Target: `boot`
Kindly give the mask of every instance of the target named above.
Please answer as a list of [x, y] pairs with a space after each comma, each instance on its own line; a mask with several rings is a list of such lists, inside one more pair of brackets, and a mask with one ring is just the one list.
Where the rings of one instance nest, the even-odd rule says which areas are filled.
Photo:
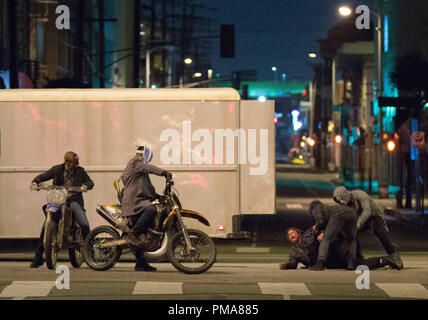
[[43, 247], [41, 248], [37, 248], [34, 259], [33, 260], [30, 265], [30, 268], [37, 268], [43, 265], [44, 261], [43, 260]]
[[391, 264], [393, 264], [393, 268], [400, 270], [403, 268], [403, 263], [400, 256], [398, 252], [397, 251], [389, 255], [389, 257], [391, 260], [388, 259]]
[[318, 259], [317, 263], [314, 265], [310, 267], [309, 266], [309, 270], [316, 271], [323, 271], [325, 268], [325, 261], [326, 260]]
[[157, 271], [157, 268], [150, 266], [147, 260], [142, 260], [144, 261], [138, 260], [137, 262], [134, 270], [136, 271], [140, 271], [151, 272]]

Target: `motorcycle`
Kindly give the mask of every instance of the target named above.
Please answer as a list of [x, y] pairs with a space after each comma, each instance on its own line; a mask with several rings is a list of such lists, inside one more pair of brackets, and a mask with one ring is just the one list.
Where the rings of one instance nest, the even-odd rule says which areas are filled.
[[87, 192], [87, 190], [75, 187], [68, 187], [51, 185], [47, 185], [42, 183], [37, 186], [30, 186], [31, 191], [47, 190], [47, 204], [44, 208], [46, 218], [44, 225], [45, 230], [44, 234], [43, 243], [46, 262], [48, 269], [55, 269], [58, 252], [62, 249], [67, 249], [72, 266], [78, 268], [82, 265], [84, 257], [81, 245], [84, 239], [79, 225], [72, 214], [72, 210], [67, 200], [68, 196], [74, 192]]
[[[176, 193], [171, 190], [174, 183], [172, 179], [166, 181], [166, 185], [162, 196], [152, 203], [156, 208], [156, 213], [152, 225], [145, 234], [138, 237], [145, 240], [137, 247], [130, 244], [125, 240], [126, 235], [130, 232], [131, 224], [129, 217], [121, 217], [121, 205], [98, 205], [96, 212], [113, 226], [106, 225], [97, 227], [90, 232], [85, 241], [84, 254], [87, 265], [94, 270], [103, 271], [111, 268], [119, 261], [123, 249], [143, 250], [145, 255], [150, 261], [167, 260], [179, 271], [189, 274], [198, 274], [207, 271], [214, 263], [216, 259], [216, 249], [214, 241], [202, 231], [194, 229], [187, 229], [183, 221], [183, 217], [195, 219], [209, 227], [209, 221], [199, 212], [183, 209]], [[119, 180], [115, 180], [114, 184], [120, 203], [123, 190], [119, 186]]]

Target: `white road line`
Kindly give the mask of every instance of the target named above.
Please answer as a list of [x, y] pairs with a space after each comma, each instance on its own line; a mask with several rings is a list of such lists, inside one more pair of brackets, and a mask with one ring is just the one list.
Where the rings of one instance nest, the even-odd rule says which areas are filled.
[[136, 284], [133, 291], [132, 295], [141, 294], [149, 294], [153, 295], [160, 294], [183, 294], [182, 285], [184, 284], [181, 282], [136, 282]]
[[407, 298], [424, 299], [428, 299], [428, 291], [425, 287], [418, 283], [376, 283], [374, 284], [387, 293], [390, 297], [395, 298]]
[[26, 297], [44, 297], [48, 295], [51, 290], [55, 285], [55, 281], [13, 281], [11, 285], [8, 286], [1, 292], [0, 297], [3, 298], [9, 298], [22, 299]]
[[261, 290], [262, 294], [278, 294], [283, 295], [283, 300], [290, 300], [290, 295], [312, 295], [304, 283], [258, 283]]
[[287, 203], [286, 206], [287, 209], [303, 209], [303, 208], [302, 204], [296, 203]]

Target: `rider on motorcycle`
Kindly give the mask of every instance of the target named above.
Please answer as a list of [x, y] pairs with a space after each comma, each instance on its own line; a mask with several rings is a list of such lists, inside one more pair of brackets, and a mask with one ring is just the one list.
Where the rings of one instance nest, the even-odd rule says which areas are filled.
[[[122, 179], [124, 185], [121, 216], [129, 216], [133, 226], [130, 233], [127, 234], [126, 238], [127, 242], [137, 247], [141, 245], [144, 240], [139, 240], [137, 236], [146, 233], [152, 222], [156, 213], [156, 209], [152, 202], [160, 197], [155, 191], [155, 189], [150, 180], [149, 174], [153, 174], [171, 179], [172, 177], [171, 173], [158, 167], [148, 164], [151, 160], [153, 156], [153, 152], [148, 148], [143, 146], [139, 146], [136, 152], [136, 156], [131, 159], [128, 163], [123, 174]], [[142, 249], [136, 249], [135, 253], [137, 260], [135, 271], [156, 271], [156, 268], [149, 265]]]
[[[94, 184], [85, 170], [85, 169], [79, 166], [79, 158], [77, 154], [71, 151], [65, 153], [64, 158], [64, 163], [55, 166], [34, 178], [32, 184], [37, 185], [42, 182], [53, 179], [53, 185], [69, 187], [80, 187], [89, 190], [93, 189]], [[84, 207], [84, 203], [82, 193], [78, 192], [67, 199], [74, 216], [81, 228], [84, 239], [90, 231], [90, 228]], [[30, 266], [32, 268], [36, 268], [43, 265], [43, 253], [44, 223], [43, 225], [37, 247], [35, 252], [35, 256]]]

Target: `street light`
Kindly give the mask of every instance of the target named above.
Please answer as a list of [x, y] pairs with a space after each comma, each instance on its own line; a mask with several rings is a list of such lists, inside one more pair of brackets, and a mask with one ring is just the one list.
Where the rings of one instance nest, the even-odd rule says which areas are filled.
[[309, 53], [308, 56], [313, 59], [317, 58], [317, 54], [315, 53]]
[[339, 14], [343, 16], [350, 16], [352, 13], [352, 9], [346, 6], [341, 6], [343, 7], [339, 7], [338, 10]]
[[192, 63], [192, 59], [191, 58], [187, 58], [184, 60], [185, 64], [191, 64]]
[[[383, 93], [383, 87], [382, 64], [382, 13], [380, 12], [377, 13], [370, 9], [370, 13], [377, 18], [377, 25], [376, 29], [377, 33], [377, 57], [378, 61], [377, 72], [378, 83], [377, 98], [379, 100]], [[383, 136], [383, 111], [381, 106], [379, 106], [379, 140], [380, 148], [379, 175], [379, 179], [378, 183], [380, 196], [382, 197], [382, 193], [381, 191], [383, 184], [383, 149], [384, 143], [382, 138]], [[349, 16], [352, 12], [351, 8], [343, 6], [338, 9], [340, 14], [343, 16]], [[374, 138], [373, 136], [372, 142], [373, 143]], [[371, 189], [371, 183], [370, 185], [370, 191]]]
[[171, 46], [167, 45], [165, 46], [161, 46], [152, 48], [146, 51], [146, 88], [150, 88], [150, 54], [155, 51], [164, 49], [167, 50], [171, 51], [175, 49], [175, 46]]
[[341, 135], [336, 135], [335, 137], [335, 141], [337, 144], [341, 144], [342, 140], [342, 139]]

